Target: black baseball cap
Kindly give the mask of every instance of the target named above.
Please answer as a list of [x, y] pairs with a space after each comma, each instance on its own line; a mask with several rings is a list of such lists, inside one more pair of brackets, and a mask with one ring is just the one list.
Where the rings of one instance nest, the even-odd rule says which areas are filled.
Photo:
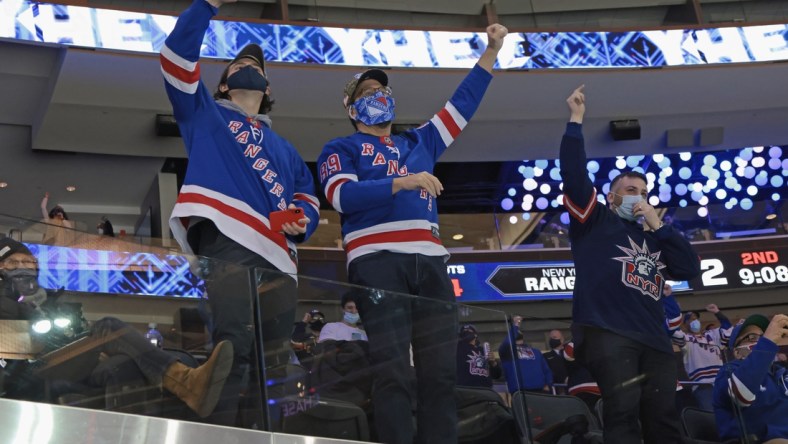
[[763, 315], [757, 314], [753, 314], [746, 318], [744, 322], [735, 326], [732, 331], [729, 342], [732, 348], [736, 346], [741, 332], [749, 326], [753, 325], [758, 326], [761, 330], [765, 332], [769, 324], [769, 319]]
[[21, 253], [32, 256], [34, 255], [31, 252], [25, 245], [10, 238], [5, 238], [0, 239], [0, 261], [3, 261], [12, 255], [16, 253]]
[[230, 64], [231, 65], [235, 63], [244, 58], [250, 59], [257, 63], [265, 71], [265, 65], [264, 54], [262, 49], [258, 44], [250, 43], [243, 48], [235, 57]]
[[316, 309], [314, 309], [309, 312], [309, 314], [310, 316], [314, 318], [314, 317], [318, 317], [318, 316], [324, 319], [325, 319], [325, 317], [323, 313]]

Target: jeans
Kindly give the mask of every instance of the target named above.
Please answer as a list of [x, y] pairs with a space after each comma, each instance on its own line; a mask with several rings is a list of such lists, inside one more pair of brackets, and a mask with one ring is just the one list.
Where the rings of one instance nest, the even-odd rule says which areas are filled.
[[597, 382], [602, 393], [603, 405], [604, 442], [612, 444], [641, 444], [641, 426], [644, 444], [669, 444], [682, 442], [679, 426], [679, 418], [675, 406], [675, 396], [677, 377], [675, 361], [671, 353], [662, 352], [634, 340], [599, 328], [585, 327], [583, 334], [584, 339], [579, 356]]
[[[295, 316], [296, 300], [296, 280], [286, 275], [275, 272], [267, 273], [263, 270], [277, 270], [274, 266], [258, 254], [237, 243], [220, 232], [213, 222], [205, 220], [191, 226], [188, 232], [189, 243], [195, 253], [216, 260], [209, 262], [205, 279], [208, 302], [211, 314], [212, 336], [214, 344], [226, 339], [234, 345], [233, 365], [214, 413], [206, 420], [210, 423], [231, 426], [237, 425], [238, 409], [241, 396], [254, 400], [252, 408], [262, 410], [260, 389], [250, 389], [250, 370], [256, 361], [254, 346], [254, 310], [258, 297], [261, 312], [260, 333], [263, 339], [264, 361], [267, 373], [288, 363], [290, 351], [289, 340]], [[263, 269], [260, 276], [251, 267]]]
[[454, 390], [456, 380], [457, 316], [453, 290], [443, 258], [412, 254], [393, 253], [384, 251], [356, 258], [349, 266], [349, 279], [351, 283], [384, 290], [420, 296], [416, 298], [395, 294], [360, 290], [361, 296], [356, 299], [361, 318], [369, 339], [370, 357], [374, 378], [372, 397], [378, 438], [381, 442], [399, 444], [413, 444], [414, 436], [412, 410], [413, 400], [409, 350], [412, 344], [417, 383], [416, 404], [417, 431], [416, 442], [433, 444], [457, 442], [457, 420]]

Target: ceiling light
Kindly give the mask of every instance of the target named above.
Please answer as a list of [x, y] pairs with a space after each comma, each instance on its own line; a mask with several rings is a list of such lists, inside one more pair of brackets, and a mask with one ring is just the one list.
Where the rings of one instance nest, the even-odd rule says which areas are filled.
[[8, 187], [8, 183], [6, 182], [0, 182], [0, 188], [4, 188]]
[[66, 188], [67, 191], [72, 192], [76, 190], [76, 187], [72, 185], [68, 186]]
[[778, 216], [774, 213], [771, 213], [765, 216], [766, 220], [772, 220], [776, 218]]
[[459, 240], [463, 239], [464, 235], [462, 234], [456, 234], [452, 236], [452, 239], [455, 240], [459, 241]]

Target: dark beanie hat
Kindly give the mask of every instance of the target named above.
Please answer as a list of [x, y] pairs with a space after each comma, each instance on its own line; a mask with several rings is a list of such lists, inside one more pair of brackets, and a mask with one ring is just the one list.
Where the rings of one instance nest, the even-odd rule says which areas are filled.
[[0, 261], [4, 261], [6, 259], [10, 256], [16, 253], [21, 253], [32, 256], [31, 252], [25, 245], [10, 238], [4, 238], [0, 239]]

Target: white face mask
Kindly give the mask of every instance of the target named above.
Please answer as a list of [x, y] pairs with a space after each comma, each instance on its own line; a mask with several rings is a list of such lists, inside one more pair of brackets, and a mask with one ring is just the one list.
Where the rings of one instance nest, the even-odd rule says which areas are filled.
[[635, 221], [639, 218], [633, 214], [633, 206], [643, 200], [642, 196], [636, 195], [620, 195], [613, 193], [614, 194], [622, 197], [622, 203], [616, 207], [616, 212], [620, 217], [630, 221]]
[[355, 313], [345, 312], [343, 317], [344, 321], [351, 325], [355, 325], [359, 322], [360, 317], [358, 313]]
[[699, 320], [696, 319], [696, 320], [691, 321], [689, 326], [691, 331], [694, 333], [696, 333], [700, 332], [701, 328], [701, 324]]

